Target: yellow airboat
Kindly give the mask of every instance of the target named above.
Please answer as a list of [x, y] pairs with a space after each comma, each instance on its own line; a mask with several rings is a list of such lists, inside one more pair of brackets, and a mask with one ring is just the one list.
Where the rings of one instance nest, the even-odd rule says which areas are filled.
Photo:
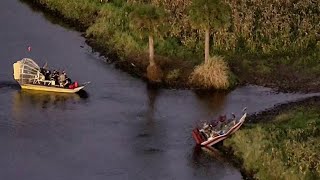
[[71, 86], [65, 87], [58, 84], [56, 84], [56, 81], [52, 79], [46, 80], [45, 75], [41, 73], [41, 68], [32, 59], [26, 58], [22, 58], [24, 59], [20, 60], [13, 64], [14, 75], [14, 79], [18, 82], [22, 89], [32, 90], [43, 91], [55, 92], [68, 93], [75, 93], [79, 91], [85, 87], [86, 85], [90, 83], [91, 82], [88, 82], [81, 84], [76, 83]]

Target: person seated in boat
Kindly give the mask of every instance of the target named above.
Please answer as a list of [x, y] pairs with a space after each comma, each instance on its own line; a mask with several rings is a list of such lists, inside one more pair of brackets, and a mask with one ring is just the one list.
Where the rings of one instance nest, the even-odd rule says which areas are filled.
[[68, 77], [66, 77], [66, 82], [65, 80], [64, 86], [65, 88], [70, 86], [72, 83], [71, 79]]
[[219, 118], [220, 123], [221, 122], [225, 122], [226, 120], [226, 115], [220, 115]]
[[53, 70], [52, 77], [54, 77], [60, 74], [59, 73], [57, 70]]
[[206, 122], [203, 124], [203, 128], [204, 130], [209, 128], [209, 126]]
[[214, 119], [213, 121], [212, 119], [211, 126], [213, 130], [219, 129], [220, 125], [219, 120]]
[[203, 125], [202, 131], [206, 137], [207, 138], [209, 138], [210, 137], [211, 129], [209, 124], [205, 122]]
[[64, 87], [64, 85], [66, 81], [66, 73], [63, 71], [61, 75], [60, 73], [59, 80], [60, 87]]
[[226, 120], [226, 118], [227, 120], [226, 115], [222, 115], [224, 116], [220, 115], [219, 117], [220, 127], [218, 128], [222, 128], [227, 124]]
[[233, 117], [227, 120], [227, 124], [230, 126], [233, 126], [237, 123], [235, 114], [233, 113], [231, 113], [232, 116]]
[[219, 135], [219, 133], [213, 130], [212, 130], [210, 134], [210, 137], [215, 137]]
[[40, 68], [40, 73], [44, 75], [45, 75], [45, 74], [47, 70], [44, 68]]
[[51, 80], [51, 71], [50, 70], [46, 70], [45, 75], [44, 73], [45, 77], [45, 80]]
[[234, 119], [235, 121], [236, 117], [234, 113], [230, 113], [232, 114], [232, 119]]
[[56, 85], [60, 84], [59, 83], [59, 75], [60, 75], [58, 71], [56, 70], [54, 70], [52, 76], [52, 80], [54, 80]]

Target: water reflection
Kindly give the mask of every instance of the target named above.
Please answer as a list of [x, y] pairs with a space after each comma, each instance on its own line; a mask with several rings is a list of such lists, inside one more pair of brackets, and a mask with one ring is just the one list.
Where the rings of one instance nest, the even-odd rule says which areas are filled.
[[227, 92], [219, 91], [195, 91], [194, 93], [201, 103], [203, 108], [204, 109], [205, 109], [209, 117], [216, 115], [217, 115], [218, 112], [221, 112], [225, 105], [226, 104]]
[[54, 93], [52, 92], [31, 91], [27, 90], [22, 90], [20, 91], [15, 91], [13, 95], [13, 101], [14, 109], [18, 110], [20, 107], [31, 106], [44, 109], [51, 108], [62, 108], [62, 109], [66, 108], [67, 103], [75, 103], [82, 99], [86, 99], [88, 97], [87, 93], [83, 92], [82, 93], [81, 95], [77, 94]]
[[147, 105], [146, 110], [142, 113], [141, 120], [135, 125], [133, 130], [135, 134], [139, 134], [136, 136], [139, 138], [137, 144], [139, 145], [134, 149], [139, 149], [144, 148], [149, 150], [153, 148], [153, 143], [148, 143], [148, 146], [145, 146], [147, 141], [148, 142], [161, 142], [163, 138], [163, 133], [165, 132], [161, 129], [164, 122], [156, 116], [155, 111], [156, 113], [156, 102], [159, 95], [159, 89], [148, 85], [146, 86], [147, 98]]
[[53, 124], [65, 122], [66, 118], [76, 110], [82, 102], [86, 99], [81, 96], [77, 94], [56, 93], [50, 92], [35, 91], [29, 90], [18, 90], [12, 92], [12, 100], [11, 123], [15, 130], [16, 134], [20, 133], [21, 134], [25, 133], [29, 134], [46, 133], [46, 131], [50, 131], [50, 126]]
[[[199, 177], [204, 176], [210, 176], [214, 179], [222, 179], [228, 177], [227, 179], [232, 179], [233, 175], [233, 172], [228, 172], [228, 169], [233, 166], [229, 163], [229, 161], [219, 150], [212, 148], [208, 149], [204, 147], [196, 146], [195, 146], [193, 150], [193, 153], [191, 159], [190, 159], [192, 167], [193, 167], [195, 175]], [[219, 169], [222, 171], [217, 171], [217, 169]]]
[[158, 96], [159, 94], [159, 89], [155, 87], [153, 87], [149, 85], [147, 85], [147, 89], [148, 103], [148, 108], [146, 114], [146, 119], [148, 122], [152, 122], [154, 117], [155, 108], [155, 104]]

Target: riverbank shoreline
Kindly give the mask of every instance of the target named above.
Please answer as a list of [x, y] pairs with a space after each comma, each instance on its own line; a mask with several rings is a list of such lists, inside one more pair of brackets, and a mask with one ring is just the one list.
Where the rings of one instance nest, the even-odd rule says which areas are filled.
[[[297, 71], [293, 68], [284, 68], [282, 64], [278, 65], [267, 65], [268, 59], [261, 64], [250, 63], [250, 66], [246, 66], [249, 60], [244, 57], [226, 57], [226, 61], [227, 61], [233, 74], [235, 74], [237, 79], [227, 91], [234, 89], [235, 87], [247, 84], [253, 84], [272, 88], [280, 92], [302, 92], [307, 93], [320, 91], [320, 80], [317, 76], [317, 74], [312, 75]], [[114, 50], [99, 43], [97, 39], [86, 35], [86, 31], [90, 25], [82, 23], [79, 19], [71, 19], [64, 16], [58, 9], [54, 10], [36, 0], [22, 0], [32, 7], [42, 11], [46, 14], [50, 14], [62, 20], [68, 25], [83, 33], [83, 37], [86, 38], [86, 43], [103, 56], [110, 57], [110, 63], [114, 63], [115, 67], [147, 82], [146, 69], [148, 65], [148, 54], [144, 53], [132, 54], [132, 56], [125, 56], [125, 58], [120, 55]], [[193, 89], [197, 90], [202, 88], [193, 87], [189, 82], [190, 75], [197, 64], [179, 59], [173, 59], [162, 56], [156, 56], [156, 61], [164, 71], [165, 77], [162, 82], [153, 84], [155, 86], [163, 88], [184, 89]], [[94, 16], [98, 16], [97, 12], [93, 12]], [[255, 70], [249, 71], [248, 68], [253, 69], [258, 68]], [[262, 74], [260, 69], [265, 70]], [[91, 23], [95, 23], [93, 19]]]
[[[281, 120], [287, 118], [288, 114], [292, 111], [298, 110], [302, 108], [299, 112], [304, 112], [303, 108], [304, 109], [317, 109], [319, 113], [320, 97], [319, 96], [315, 96], [289, 103], [281, 104], [275, 106], [266, 110], [253, 114], [249, 115], [247, 118], [247, 122], [241, 130], [241, 134], [244, 131], [255, 133], [255, 131], [260, 129], [255, 127], [270, 125], [271, 122], [273, 127], [276, 131], [278, 124], [284, 123], [281, 121], [287, 121], [285, 125], [287, 129], [288, 133], [295, 130], [295, 124], [291, 125], [288, 120]], [[242, 174], [245, 179], [257, 179], [256, 174], [259, 173], [259, 178], [263, 177], [267, 179], [274, 175], [268, 175], [262, 167], [258, 166], [253, 169], [248, 164], [249, 161], [253, 161], [248, 156], [253, 156], [255, 155], [246, 154], [245, 151], [250, 151], [254, 152], [253, 148], [256, 148], [255, 143], [260, 143], [253, 140], [251, 140], [255, 138], [242, 139], [246, 137], [243, 134], [239, 135], [240, 131], [233, 136], [218, 147], [226, 156], [230, 157], [231, 160], [236, 167], [239, 168]], [[245, 143], [247, 144], [242, 146], [251, 145], [245, 150], [240, 148], [238, 143]], [[298, 169], [302, 166], [301, 165], [306, 166], [305, 162], [301, 162], [300, 166], [300, 167], [291, 166], [285, 167], [287, 168]], [[296, 145], [300, 145], [308, 149], [302, 142], [296, 141], [298, 142], [293, 141], [292, 143], [296, 143]], [[297, 175], [286, 172], [286, 176], [285, 174], [284, 177], [289, 177]], [[289, 148], [284, 145], [279, 145], [278, 149]], [[319, 127], [314, 127], [317, 129], [314, 129], [315, 133], [319, 131]], [[317, 172], [313, 172], [316, 173], [308, 176], [317, 176]], [[272, 151], [278, 148], [268, 145], [272, 147]], [[292, 158], [296, 156], [293, 154], [288, 156]], [[304, 169], [304, 172], [311, 173], [306, 169]], [[256, 136], [261, 136], [258, 131], [257, 132]], [[315, 171], [320, 170], [315, 167], [313, 167]], [[303, 161], [303, 159], [298, 159], [298, 162]], [[305, 121], [309, 121], [308, 117], [306, 117]], [[316, 123], [320, 121], [318, 120], [315, 122], [309, 122], [312, 123]], [[271, 153], [266, 151], [262, 151], [265, 153]], [[270, 164], [266, 166], [275, 165], [276, 164]], [[283, 139], [286, 140], [286, 136], [285, 135]], [[277, 160], [269, 159], [271, 161], [275, 161]], [[309, 128], [305, 128], [306, 132]], [[292, 137], [288, 135], [288, 138], [292, 138]], [[312, 136], [309, 138], [317, 138]], [[241, 138], [241, 142], [239, 142], [239, 138]], [[264, 138], [259, 140], [266, 141], [262, 139], [264, 139]], [[277, 161], [281, 161], [278, 158]], [[303, 176], [300, 173], [299, 176]], [[259, 163], [264, 163], [262, 162], [256, 162]]]

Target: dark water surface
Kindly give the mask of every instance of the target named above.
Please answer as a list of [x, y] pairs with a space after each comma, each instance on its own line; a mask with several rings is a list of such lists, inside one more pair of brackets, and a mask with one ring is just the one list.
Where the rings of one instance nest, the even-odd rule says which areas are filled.
[[[1, 0], [0, 5], [0, 146], [0, 179], [64, 180], [113, 179], [181, 179], [185, 180], [204, 179], [242, 179], [240, 172], [230, 164], [226, 158], [204, 152], [195, 151], [191, 133], [192, 128], [204, 119], [212, 118], [222, 113], [240, 111], [242, 107], [247, 106], [250, 113], [260, 111], [275, 104], [301, 97], [301, 95], [285, 94], [276, 94], [268, 89], [254, 86], [250, 86], [239, 88], [229, 94], [219, 93], [197, 93], [186, 90], [149, 89], [145, 83], [126, 74], [105, 63], [103, 58], [92, 52], [79, 32], [57, 25], [46, 19], [42, 13], [33, 11], [29, 6], [17, 0]], [[28, 91], [21, 91], [13, 79], [12, 64], [24, 57], [31, 57], [41, 65], [47, 62], [50, 66], [66, 70], [73, 80], [86, 81], [92, 81], [86, 89], [87, 95], [44, 93]], [[27, 45], [32, 46], [32, 52], [27, 52]]]

